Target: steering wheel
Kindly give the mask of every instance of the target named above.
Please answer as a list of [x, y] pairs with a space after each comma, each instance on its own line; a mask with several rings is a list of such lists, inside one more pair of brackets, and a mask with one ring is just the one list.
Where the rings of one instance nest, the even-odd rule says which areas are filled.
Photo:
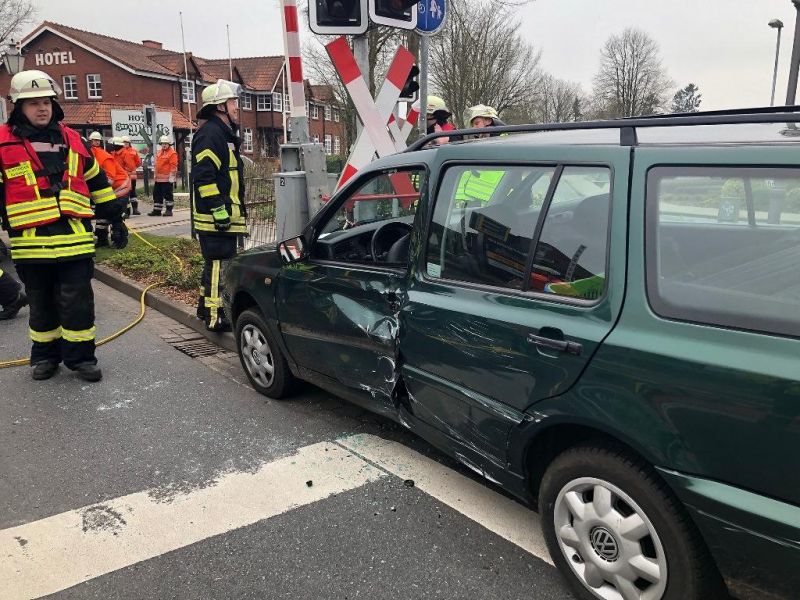
[[[413, 230], [412, 226], [406, 223], [397, 221], [388, 221], [376, 229], [371, 239], [370, 246], [370, 251], [374, 262], [379, 262], [379, 251], [383, 247], [385, 252], [397, 241], [406, 235], [410, 235]], [[395, 231], [398, 235], [384, 246], [382, 242], [381, 238], [387, 235], [391, 231]]]

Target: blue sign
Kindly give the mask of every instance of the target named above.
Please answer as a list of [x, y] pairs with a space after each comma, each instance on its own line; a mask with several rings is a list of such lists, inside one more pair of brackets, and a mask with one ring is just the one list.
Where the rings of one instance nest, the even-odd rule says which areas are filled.
[[416, 31], [422, 34], [432, 35], [440, 30], [444, 22], [446, 9], [446, 0], [420, 0], [417, 5], [418, 14]]

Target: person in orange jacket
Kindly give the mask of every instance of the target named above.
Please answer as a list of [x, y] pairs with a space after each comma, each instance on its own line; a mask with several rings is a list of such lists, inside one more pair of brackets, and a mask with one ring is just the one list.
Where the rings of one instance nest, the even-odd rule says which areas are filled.
[[169, 136], [164, 135], [159, 138], [160, 150], [156, 153], [155, 162], [154, 205], [148, 216], [161, 216], [162, 208], [166, 208], [164, 216], [172, 216], [174, 203], [173, 194], [173, 186], [177, 177], [178, 155], [172, 147], [172, 143]]
[[[89, 135], [92, 152], [97, 163], [105, 173], [117, 198], [127, 200], [131, 187], [131, 182], [129, 176], [118, 164], [114, 157], [108, 152], [102, 148], [102, 135], [96, 131]], [[96, 247], [109, 246], [109, 224], [111, 228], [111, 240], [115, 248], [122, 249], [128, 244], [128, 231], [121, 217], [118, 221], [110, 222], [105, 219], [96, 219], [95, 234], [97, 238]]]
[[138, 167], [141, 166], [141, 159], [139, 153], [131, 144], [129, 136], [121, 136], [123, 147], [115, 151], [113, 154], [118, 163], [129, 176], [131, 183], [131, 190], [129, 196], [131, 215], [140, 215], [138, 208], [138, 199], [136, 193], [137, 171]]

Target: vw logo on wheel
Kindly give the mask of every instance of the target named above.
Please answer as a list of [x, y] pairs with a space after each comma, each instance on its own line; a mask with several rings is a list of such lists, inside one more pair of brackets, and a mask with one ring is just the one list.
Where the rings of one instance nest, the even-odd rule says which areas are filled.
[[597, 527], [590, 533], [590, 539], [593, 549], [601, 558], [609, 562], [613, 562], [618, 558], [619, 552], [618, 543], [612, 534], [606, 529], [602, 527]]

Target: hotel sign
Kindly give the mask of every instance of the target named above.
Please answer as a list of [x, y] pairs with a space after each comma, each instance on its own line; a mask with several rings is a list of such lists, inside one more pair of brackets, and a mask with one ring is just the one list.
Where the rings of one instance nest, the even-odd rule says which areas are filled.
[[73, 56], [72, 51], [58, 51], [54, 52], [37, 52], [35, 55], [35, 63], [37, 67], [44, 66], [59, 65], [72, 64], [76, 64], [76, 61]]
[[[151, 135], [150, 128], [146, 127], [144, 121], [144, 115], [142, 111], [124, 110], [111, 110], [111, 116], [113, 136], [121, 136], [128, 135], [131, 139], [132, 145], [141, 146], [145, 145], [145, 141], [142, 135], [143, 130]], [[164, 135], [172, 137], [174, 142], [172, 126], [172, 113], [165, 111], [156, 111], [157, 132], [156, 138]]]

